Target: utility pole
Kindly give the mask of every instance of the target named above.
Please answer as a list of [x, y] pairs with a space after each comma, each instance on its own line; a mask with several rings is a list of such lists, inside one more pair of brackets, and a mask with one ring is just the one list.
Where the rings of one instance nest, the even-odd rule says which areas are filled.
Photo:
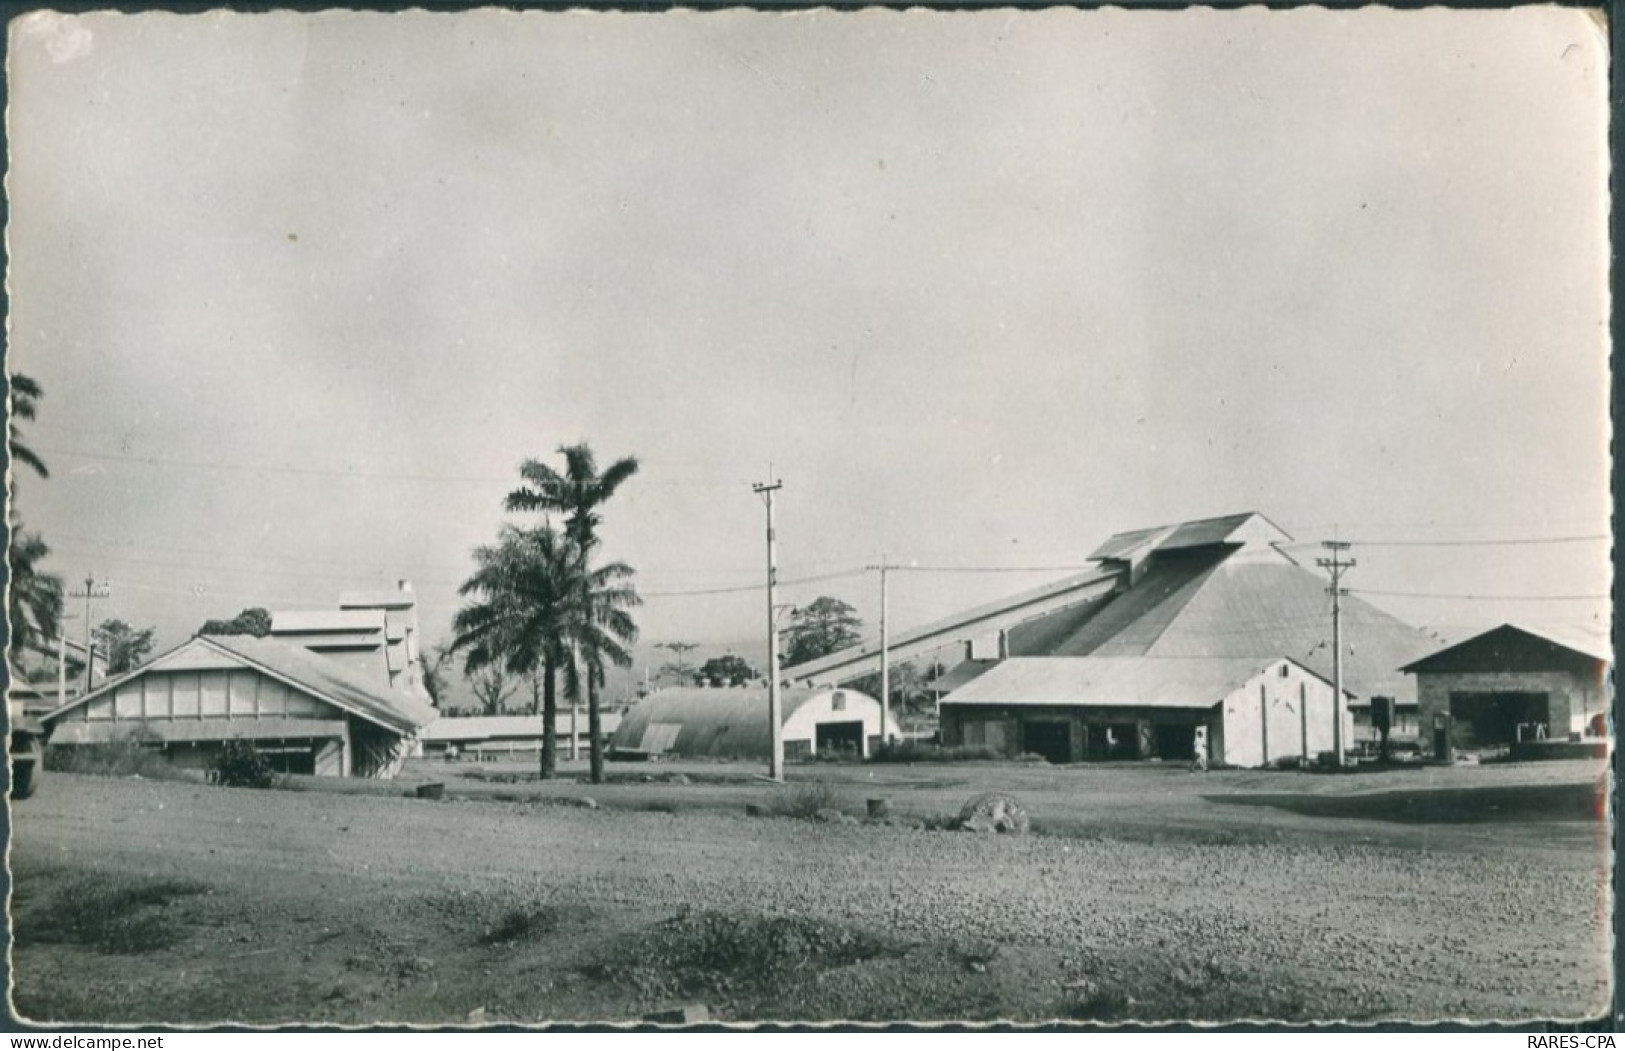
[[766, 507], [767, 573], [767, 606], [769, 641], [769, 713], [771, 746], [770, 775], [773, 781], [783, 781], [783, 752], [780, 689], [776, 559], [776, 538], [773, 509], [774, 493], [782, 487], [782, 481], [753, 485], [753, 492], [764, 497]]
[[1341, 770], [1345, 760], [1345, 742], [1343, 738], [1344, 710], [1344, 697], [1342, 680], [1341, 611], [1341, 599], [1349, 593], [1340, 584], [1342, 573], [1358, 564], [1353, 558], [1345, 558], [1344, 554], [1351, 546], [1349, 542], [1323, 541], [1321, 546], [1331, 552], [1330, 557], [1317, 559], [1317, 565], [1329, 571], [1331, 583], [1327, 590], [1332, 598], [1333, 625], [1332, 630], [1334, 694], [1334, 749], [1336, 766]]
[[85, 602], [85, 684], [81, 696], [90, 692], [93, 684], [92, 674], [94, 659], [94, 653], [92, 636], [93, 624], [91, 610], [91, 601], [111, 596], [110, 588], [105, 584], [98, 585], [92, 575], [86, 575], [83, 592], [71, 592], [69, 598], [83, 598]]
[[879, 620], [880, 642], [880, 697], [881, 711], [880, 738], [883, 746], [889, 737], [889, 640], [887, 628], [887, 587], [889, 564], [884, 553], [879, 564], [866, 567], [869, 571], [878, 571], [880, 575], [880, 611]]

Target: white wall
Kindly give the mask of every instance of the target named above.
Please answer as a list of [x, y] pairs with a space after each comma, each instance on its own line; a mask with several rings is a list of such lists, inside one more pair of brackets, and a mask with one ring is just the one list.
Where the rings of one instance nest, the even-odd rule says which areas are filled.
[[[797, 709], [784, 723], [783, 738], [786, 743], [806, 741], [809, 754], [816, 754], [816, 728], [818, 724], [862, 721], [864, 725], [863, 755], [868, 755], [868, 742], [871, 737], [878, 737], [881, 731], [881, 714], [879, 702], [865, 694], [849, 689], [831, 689], [814, 696]], [[837, 697], [844, 706], [843, 710], [836, 710]], [[891, 727], [894, 734], [896, 729], [894, 721]]]
[[[1291, 661], [1277, 661], [1227, 696], [1221, 706], [1223, 723], [1222, 754], [1212, 758], [1231, 766], [1258, 767], [1283, 758], [1305, 756], [1305, 735], [1307, 727], [1307, 754], [1311, 757], [1334, 749], [1333, 687]], [[1353, 742], [1353, 718], [1344, 706], [1345, 748]]]

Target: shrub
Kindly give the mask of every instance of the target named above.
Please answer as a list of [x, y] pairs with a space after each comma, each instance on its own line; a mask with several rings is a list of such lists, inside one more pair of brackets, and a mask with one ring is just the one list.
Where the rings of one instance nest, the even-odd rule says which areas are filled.
[[138, 776], [149, 779], [178, 780], [186, 778], [186, 773], [170, 763], [163, 753], [138, 734], [134, 733], [116, 740], [90, 745], [60, 745], [46, 748], [45, 765], [48, 770], [97, 776], [122, 777]]
[[231, 739], [226, 742], [212, 769], [213, 779], [217, 784], [236, 787], [271, 788], [276, 785], [277, 777], [268, 760], [252, 743], [241, 739]]
[[893, 763], [995, 761], [1002, 760], [1003, 756], [985, 747], [945, 746], [908, 740], [884, 742], [872, 751], [868, 761]]
[[810, 782], [783, 788], [775, 792], [769, 802], [769, 810], [777, 816], [808, 820], [812, 820], [820, 811], [839, 810], [840, 798], [830, 785], [820, 782]]
[[559, 910], [551, 905], [514, 908], [505, 912], [496, 925], [481, 936], [481, 943], [487, 945], [497, 945], [535, 938], [554, 933], [559, 928], [562, 916]]
[[134, 879], [114, 874], [91, 873], [62, 880], [40, 901], [31, 901], [23, 914], [16, 917], [16, 944], [78, 944], [106, 954], [134, 955], [155, 951], [180, 943], [188, 934], [185, 921], [166, 910], [174, 900], [206, 892], [206, 884], [179, 879]]

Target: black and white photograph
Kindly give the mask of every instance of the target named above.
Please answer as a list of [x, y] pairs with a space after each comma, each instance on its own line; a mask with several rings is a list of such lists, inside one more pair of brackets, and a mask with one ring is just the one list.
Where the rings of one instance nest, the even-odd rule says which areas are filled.
[[25, 11], [6, 25], [10, 1018], [14, 1028], [420, 1027], [455, 1032], [528, 1027], [1458, 1025], [1597, 1025], [1612, 1018], [1614, 982], [1609, 22], [1602, 8], [853, 8]]

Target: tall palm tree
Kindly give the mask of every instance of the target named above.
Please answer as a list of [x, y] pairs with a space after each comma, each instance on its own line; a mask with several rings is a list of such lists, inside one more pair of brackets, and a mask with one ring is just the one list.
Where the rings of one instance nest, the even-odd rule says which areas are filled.
[[63, 584], [59, 577], [41, 571], [38, 564], [49, 554], [49, 549], [39, 534], [23, 532], [19, 523], [13, 522], [9, 554], [10, 579], [9, 612], [11, 627], [11, 645], [14, 653], [31, 643], [43, 644], [58, 635], [63, 604]]
[[36, 416], [37, 401], [43, 393], [36, 381], [24, 374], [13, 374], [10, 378], [10, 418], [8, 422], [8, 446], [12, 463], [24, 463], [31, 468], [42, 478], [49, 478], [49, 472], [43, 461], [23, 440], [16, 424], [18, 420], [33, 421]]
[[[599, 510], [638, 469], [638, 461], [633, 456], [620, 459], [599, 473], [591, 447], [584, 443], [558, 449], [566, 462], [563, 474], [539, 460], [526, 460], [519, 469], [523, 485], [509, 493], [505, 504], [509, 511], [557, 512], [564, 517], [565, 535], [574, 547], [579, 564], [578, 585], [581, 591], [583, 631], [574, 638], [584, 668], [589, 718], [591, 782], [600, 783], [603, 779], [602, 727], [598, 691], [603, 682], [605, 659], [623, 667], [631, 663], [630, 653], [615, 642], [614, 635], [627, 642], [635, 640], [637, 627], [625, 609], [637, 604], [636, 597], [620, 608], [601, 611], [594, 606], [592, 556], [599, 541], [597, 530], [602, 521]], [[631, 571], [627, 568], [625, 576], [615, 576], [603, 583], [624, 585]]]
[[525, 676], [540, 671], [543, 687], [543, 736], [539, 776], [549, 779], [556, 769], [556, 684], [558, 671], [568, 663], [568, 628], [578, 617], [573, 608], [580, 600], [581, 590], [575, 578], [579, 563], [570, 545], [552, 528], [526, 530], [505, 526], [497, 544], [475, 549], [476, 571], [459, 589], [459, 594], [476, 598], [454, 616], [451, 649], [465, 651], [465, 672], [472, 674], [492, 667]]

